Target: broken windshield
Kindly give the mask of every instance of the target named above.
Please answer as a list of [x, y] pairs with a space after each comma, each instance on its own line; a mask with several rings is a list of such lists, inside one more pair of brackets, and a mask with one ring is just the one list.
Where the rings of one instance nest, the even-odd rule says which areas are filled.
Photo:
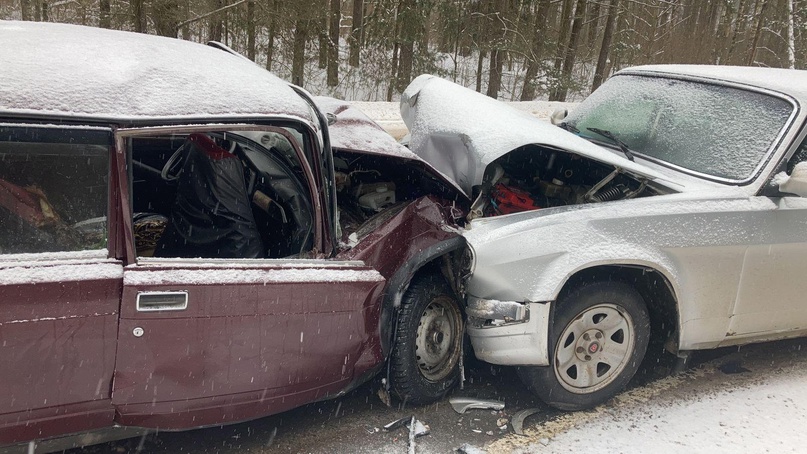
[[752, 177], [790, 117], [794, 107], [786, 100], [762, 93], [730, 87], [666, 78], [629, 75], [622, 75], [611, 79], [588, 98], [566, 118], [565, 122], [581, 131], [579, 135], [592, 140], [602, 141], [602, 137], [593, 132], [591, 128], [610, 131], [638, 155], [702, 174], [740, 183]]

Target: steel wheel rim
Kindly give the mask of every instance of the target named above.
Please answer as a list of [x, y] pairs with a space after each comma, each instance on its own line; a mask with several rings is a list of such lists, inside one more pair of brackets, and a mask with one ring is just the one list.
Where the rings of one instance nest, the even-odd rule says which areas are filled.
[[555, 350], [554, 370], [560, 384], [568, 391], [578, 394], [586, 394], [595, 392], [611, 384], [627, 366], [633, 353], [635, 342], [635, 327], [631, 316], [620, 306], [611, 303], [597, 305], [585, 310], [567, 324], [558, 340]]
[[427, 379], [435, 382], [443, 379], [449, 375], [455, 367], [460, 353], [460, 338], [459, 334], [461, 323], [461, 318], [459, 313], [455, 308], [451, 299], [444, 297], [439, 297], [430, 302], [421, 315], [416, 335], [415, 345], [416, 347], [415, 354], [420, 373]]

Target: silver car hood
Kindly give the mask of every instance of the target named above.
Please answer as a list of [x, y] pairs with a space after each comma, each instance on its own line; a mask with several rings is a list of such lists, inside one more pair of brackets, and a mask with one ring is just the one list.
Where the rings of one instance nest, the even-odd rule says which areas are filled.
[[523, 146], [532, 144], [544, 146], [575, 154], [617, 167], [631, 174], [648, 179], [670, 179], [652, 169], [629, 160], [564, 130], [515, 109], [504, 103], [438, 77], [430, 75], [420, 75], [408, 86], [401, 97], [401, 114], [411, 134], [409, 149], [455, 181], [470, 197], [473, 186], [481, 184], [485, 169], [493, 161], [511, 151]]

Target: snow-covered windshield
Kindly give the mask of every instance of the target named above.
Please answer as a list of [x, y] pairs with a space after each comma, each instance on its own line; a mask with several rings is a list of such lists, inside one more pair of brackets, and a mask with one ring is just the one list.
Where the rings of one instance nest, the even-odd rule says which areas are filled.
[[723, 86], [667, 78], [630, 75], [620, 75], [611, 79], [587, 99], [566, 118], [566, 123], [577, 128], [580, 136], [605, 143], [610, 142], [587, 128], [596, 128], [609, 131], [636, 153], [695, 172], [738, 182], [750, 178], [787, 122], [794, 108], [788, 101], [767, 94]]

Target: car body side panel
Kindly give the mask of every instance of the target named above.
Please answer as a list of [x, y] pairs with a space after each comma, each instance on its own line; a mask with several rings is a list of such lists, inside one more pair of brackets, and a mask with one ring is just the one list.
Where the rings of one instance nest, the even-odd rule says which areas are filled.
[[[279, 412], [339, 392], [354, 376], [354, 367], [377, 322], [376, 310], [384, 280], [377, 272], [360, 264], [347, 265], [322, 261], [320, 265], [296, 266], [292, 260], [282, 263], [233, 269], [233, 265], [166, 267], [129, 266], [125, 272], [119, 343], [113, 398], [118, 414], [116, 421], [121, 424], [164, 429], [182, 429], [243, 420]], [[137, 300], [150, 292], [187, 293], [187, 307], [183, 310], [137, 311]]]
[[0, 265], [0, 390], [0, 445], [111, 425], [114, 411], [109, 398], [115, 359], [115, 344], [122, 271], [122, 265], [117, 261], [100, 259], [21, 264], [24, 266]]
[[764, 243], [750, 247], [745, 256], [738, 297], [729, 329], [729, 336], [743, 338], [756, 336], [765, 333], [781, 333], [795, 330], [807, 333], [807, 307], [804, 296], [807, 292], [807, 282], [804, 278], [804, 271], [807, 267], [807, 200], [796, 197], [785, 197], [779, 200], [777, 211], [759, 232], [766, 237]]
[[771, 240], [764, 230], [776, 214], [777, 204], [770, 199], [762, 197], [745, 197], [733, 199], [676, 201], [677, 197], [657, 197], [589, 206], [579, 210], [540, 217], [524, 215], [522, 221], [491, 229], [472, 227], [465, 236], [476, 253], [476, 269], [468, 288], [469, 294], [479, 298], [532, 302], [554, 301], [570, 276], [580, 270], [601, 265], [633, 265], [651, 268], [665, 275], [673, 287], [679, 306], [680, 349], [715, 347], [726, 337], [743, 269], [743, 261], [749, 246], [764, 246]]
[[390, 279], [396, 270], [405, 262], [419, 251], [439, 242], [459, 236], [459, 230], [451, 226], [450, 219], [451, 202], [442, 201], [429, 195], [418, 199], [407, 206], [397, 214], [360, 240], [356, 246], [337, 255], [338, 260], [360, 260], [378, 270], [386, 279]]
[[[375, 330], [380, 343], [366, 347], [357, 369], [362, 364], [376, 364], [384, 360], [388, 347], [388, 337], [392, 329], [391, 309], [400, 303], [400, 299], [414, 274], [424, 263], [412, 264], [422, 252], [432, 250], [441, 243], [445, 243], [460, 237], [459, 231], [453, 226], [450, 202], [444, 201], [431, 196], [426, 196], [413, 201], [397, 214], [360, 240], [356, 246], [337, 255], [336, 259], [349, 260], [361, 260], [379, 271], [388, 282], [383, 302], [383, 307], [379, 307], [380, 321]], [[410, 274], [407, 276], [399, 276], [402, 271]], [[390, 286], [403, 286], [400, 288], [390, 288]]]

